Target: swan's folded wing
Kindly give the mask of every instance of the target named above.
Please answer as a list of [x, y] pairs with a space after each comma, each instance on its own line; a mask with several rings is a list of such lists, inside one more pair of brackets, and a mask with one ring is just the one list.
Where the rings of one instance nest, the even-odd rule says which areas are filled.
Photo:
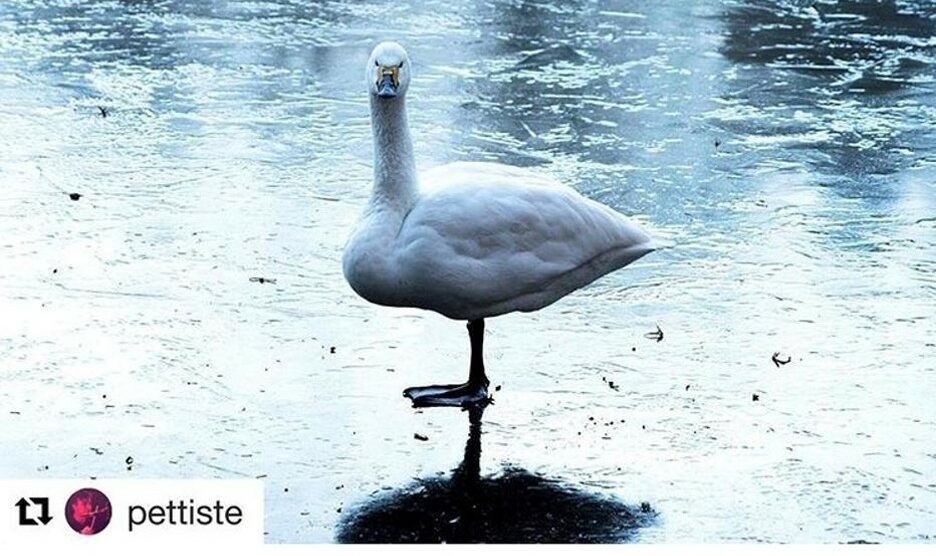
[[611, 209], [583, 197], [573, 190], [550, 181], [543, 187], [517, 183], [513, 175], [509, 179], [487, 180], [483, 183], [452, 182], [427, 189], [406, 218], [396, 239], [399, 286], [405, 290], [413, 305], [434, 310], [455, 318], [478, 318], [515, 310], [534, 310], [546, 305], [602, 275], [626, 264], [651, 250], [649, 237], [639, 228]]

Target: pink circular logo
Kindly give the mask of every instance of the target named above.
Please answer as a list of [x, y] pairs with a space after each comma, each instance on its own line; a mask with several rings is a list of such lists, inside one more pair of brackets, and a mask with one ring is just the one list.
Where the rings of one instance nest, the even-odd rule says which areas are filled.
[[67, 501], [65, 511], [66, 519], [70, 527], [79, 534], [86, 535], [94, 535], [104, 530], [111, 520], [111, 505], [107, 496], [99, 490], [92, 488], [84, 488], [73, 493]]

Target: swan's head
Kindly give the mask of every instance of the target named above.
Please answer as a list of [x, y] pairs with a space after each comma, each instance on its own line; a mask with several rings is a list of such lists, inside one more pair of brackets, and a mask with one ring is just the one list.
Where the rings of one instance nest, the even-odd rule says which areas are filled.
[[404, 96], [409, 84], [411, 66], [406, 52], [402, 46], [394, 42], [382, 42], [375, 47], [368, 62], [366, 72], [368, 87], [371, 95], [379, 100], [387, 100]]

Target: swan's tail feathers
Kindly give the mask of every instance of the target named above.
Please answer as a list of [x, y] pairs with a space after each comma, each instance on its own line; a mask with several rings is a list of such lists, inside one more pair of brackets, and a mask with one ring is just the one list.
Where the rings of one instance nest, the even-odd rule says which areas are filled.
[[643, 225], [633, 222], [628, 222], [628, 229], [634, 251], [640, 251], [645, 254], [655, 251], [669, 249], [675, 246], [675, 242], [666, 237], [648, 231]]

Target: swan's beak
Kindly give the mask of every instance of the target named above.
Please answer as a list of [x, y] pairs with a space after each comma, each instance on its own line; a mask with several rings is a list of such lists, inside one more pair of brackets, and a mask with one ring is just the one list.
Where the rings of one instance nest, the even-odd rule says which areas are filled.
[[382, 98], [392, 98], [397, 96], [397, 89], [393, 82], [392, 75], [388, 74], [384, 74], [381, 78], [377, 85], [377, 95]]
[[381, 68], [378, 74], [377, 91], [377, 95], [382, 98], [392, 98], [397, 96], [398, 80], [398, 68], [394, 67], [390, 68]]

